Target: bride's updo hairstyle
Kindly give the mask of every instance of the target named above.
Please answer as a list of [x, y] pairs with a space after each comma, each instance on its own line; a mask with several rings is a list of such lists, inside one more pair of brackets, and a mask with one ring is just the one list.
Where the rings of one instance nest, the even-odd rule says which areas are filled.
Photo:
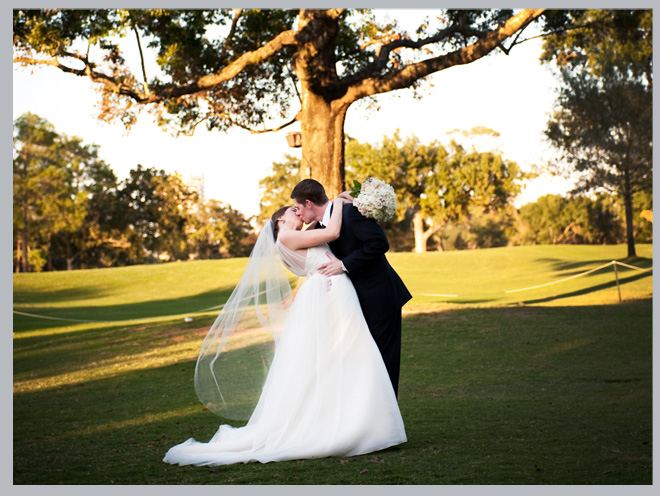
[[277, 240], [279, 232], [279, 225], [278, 221], [291, 206], [286, 206], [281, 208], [274, 213], [271, 218], [273, 233], [275, 241]]

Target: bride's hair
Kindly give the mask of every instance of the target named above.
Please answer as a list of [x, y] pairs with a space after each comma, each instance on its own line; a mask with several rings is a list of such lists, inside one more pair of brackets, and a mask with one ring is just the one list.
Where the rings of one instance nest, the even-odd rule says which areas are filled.
[[286, 206], [281, 208], [274, 213], [271, 218], [274, 239], [277, 240], [279, 232], [279, 225], [278, 221], [291, 206]]

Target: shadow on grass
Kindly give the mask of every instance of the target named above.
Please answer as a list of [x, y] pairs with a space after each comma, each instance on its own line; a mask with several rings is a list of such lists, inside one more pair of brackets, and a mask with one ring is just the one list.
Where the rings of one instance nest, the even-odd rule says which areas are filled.
[[[585, 280], [591, 277], [599, 276], [609, 271], [612, 278], [610, 282], [595, 284], [578, 290], [555, 294], [546, 297], [521, 300], [520, 304], [532, 304], [543, 303], [592, 293], [616, 287], [616, 278], [613, 267], [609, 266], [585, 276]], [[510, 300], [510, 295], [503, 291], [498, 293], [479, 293], [447, 299], [446, 302], [454, 304], [467, 305], [493, 304]], [[560, 273], [565, 271], [569, 268], [578, 268], [572, 273], [562, 273], [560, 279], [582, 273], [594, 267], [595, 263], [600, 263], [600, 261], [591, 262], [567, 263], [556, 261], [553, 271]], [[627, 284], [652, 276], [652, 271], [640, 273], [639, 271], [618, 265], [617, 269], [620, 286], [623, 287]], [[652, 268], [651, 259], [635, 259], [639, 262], [635, 265], [642, 269]], [[552, 259], [542, 259], [546, 262]]]
[[[521, 303], [528, 304], [536, 304], [559, 300], [588, 294], [607, 289], [611, 289], [617, 286], [617, 285], [614, 273], [612, 275], [612, 281], [591, 286], [579, 290], [562, 293], [547, 297], [525, 300]], [[651, 271], [643, 273], [635, 273], [635, 275], [624, 277], [622, 274], [623, 271], [619, 267], [619, 284], [622, 288], [627, 284], [650, 277], [653, 277]], [[626, 269], [631, 272], [632, 272], [632, 269]]]
[[[190, 437], [206, 442], [223, 420], [204, 410], [194, 394], [194, 359], [188, 359], [169, 365], [126, 372], [73, 385], [14, 395], [14, 484], [340, 484], [650, 484], [652, 472], [652, 303], [650, 299], [609, 306], [462, 308], [405, 316], [403, 325], [402, 366], [399, 401], [409, 441], [395, 449], [357, 457], [227, 466], [216, 468], [170, 466], [161, 461], [168, 448]], [[91, 332], [83, 335], [79, 360], [95, 361], [98, 336]], [[63, 374], [69, 367], [66, 355], [55, 361]], [[28, 368], [43, 368], [43, 358], [34, 358]], [[113, 346], [110, 350], [120, 355], [125, 349]], [[147, 331], [142, 345], [154, 337]]]
[[[14, 314], [14, 332], [17, 333], [42, 328], [60, 327], [67, 324], [67, 319], [71, 319], [88, 320], [98, 323], [123, 322], [127, 320], [144, 319], [173, 316], [194, 315], [195, 312], [224, 304], [232, 293], [233, 286], [184, 297], [136, 303], [120, 304], [105, 307], [91, 306], [74, 306], [63, 308], [55, 308], [48, 306], [38, 307], [31, 307], [24, 312], [48, 317], [59, 318], [64, 320], [41, 319], [36, 317]], [[72, 320], [71, 324], [77, 321]], [[218, 307], [217, 312], [221, 311]]]
[[[38, 334], [28, 337], [15, 337], [13, 368], [15, 380], [20, 382], [22, 374], [26, 374], [25, 381], [33, 383], [51, 377], [58, 377], [57, 382], [80, 382], [81, 373], [89, 371], [89, 380], [94, 380], [93, 374], [96, 369], [101, 375], [109, 373], [104, 369], [118, 368], [120, 363], [113, 364], [113, 360], [123, 356], [141, 356], [157, 358], [159, 352], [166, 353], [171, 347], [187, 341], [196, 340], [200, 342], [209, 330], [216, 317], [208, 317], [188, 323], [175, 319], [162, 322], [130, 325], [122, 324], [99, 327], [92, 324], [86, 324], [83, 329], [73, 326], [70, 331], [65, 330], [50, 334]], [[125, 368], [130, 371], [130, 363]], [[21, 387], [34, 387], [27, 384]], [[196, 357], [196, 353], [188, 353]]]
[[35, 304], [50, 303], [56, 303], [73, 300], [83, 300], [102, 297], [111, 294], [111, 291], [101, 284], [97, 285], [86, 285], [85, 287], [49, 289], [45, 287], [32, 287], [28, 290], [13, 290], [13, 302], [15, 305], [25, 303]]
[[[582, 273], [613, 261], [612, 259], [607, 259], [580, 261], [568, 261], [552, 258], [541, 258], [534, 261], [538, 263], [550, 263], [552, 272], [561, 273], [561, 278], [568, 277]], [[616, 260], [642, 269], [646, 269], [652, 267], [652, 259], [641, 257], [635, 257], [631, 258], [627, 258]], [[611, 266], [587, 275], [587, 277], [591, 277], [601, 273], [601, 271], [612, 270]], [[618, 270], [623, 273], [634, 270], [619, 265]]]

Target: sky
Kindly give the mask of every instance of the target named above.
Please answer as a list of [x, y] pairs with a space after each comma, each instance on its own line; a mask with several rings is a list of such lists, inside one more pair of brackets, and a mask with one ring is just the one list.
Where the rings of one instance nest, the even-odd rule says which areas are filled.
[[[228, 133], [208, 132], [200, 126], [193, 136], [176, 137], [158, 127], [148, 113], [143, 113], [134, 127], [128, 133], [120, 123], [108, 124], [97, 120], [97, 94], [89, 81], [46, 66], [32, 71], [13, 64], [13, 120], [28, 111], [36, 114], [50, 122], [59, 133], [80, 137], [87, 144], [98, 144], [100, 157], [114, 170], [119, 179], [124, 179], [138, 164], [180, 174], [185, 182], [193, 175], [204, 175], [206, 199], [214, 198], [232, 206], [248, 217], [258, 214], [260, 197], [263, 193], [258, 182], [271, 173], [273, 162], [282, 162], [287, 154], [300, 158], [302, 150], [288, 147], [285, 136], [288, 132], [300, 130], [298, 123], [274, 133], [252, 134], [244, 130], [235, 130]], [[347, 113], [345, 133], [361, 142], [376, 143], [398, 130], [403, 138], [415, 134], [424, 144], [436, 140], [448, 144], [452, 130], [467, 130], [481, 125], [501, 133], [499, 137], [490, 139], [483, 150], [500, 150], [506, 159], [515, 161], [525, 170], [553, 159], [556, 154], [543, 139], [543, 132], [555, 102], [557, 81], [548, 67], [540, 64], [541, 40], [534, 40], [515, 47], [508, 56], [501, 51], [464, 66], [452, 67], [429, 77], [423, 100], [413, 99], [411, 90], [401, 90], [378, 96], [379, 110], [370, 110], [363, 104], [354, 104]], [[527, 183], [514, 204], [519, 206], [548, 193], [563, 194], [572, 186], [568, 181], [545, 175]], [[430, 9], [419, 9], [415, 11], [390, 10], [391, 16], [404, 21]], [[128, 51], [126, 57], [129, 63], [139, 63], [135, 51]], [[152, 64], [146, 71], [156, 71]]]

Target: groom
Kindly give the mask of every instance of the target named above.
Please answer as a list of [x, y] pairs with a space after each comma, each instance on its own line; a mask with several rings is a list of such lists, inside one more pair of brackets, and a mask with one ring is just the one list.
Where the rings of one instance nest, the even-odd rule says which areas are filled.
[[[402, 281], [386, 259], [385, 254], [389, 248], [389, 243], [383, 230], [375, 220], [364, 216], [351, 203], [343, 206], [340, 237], [329, 245], [336, 258], [330, 255], [330, 261], [319, 267], [319, 272], [327, 276], [334, 275], [346, 272], [354, 286], [367, 324], [384, 360], [395, 394], [398, 395], [398, 389], [401, 347], [401, 307], [412, 297]], [[330, 219], [332, 206], [322, 185], [314, 179], [305, 179], [296, 185], [290, 195], [301, 219], [307, 224], [318, 220], [317, 228], [327, 226]]]

